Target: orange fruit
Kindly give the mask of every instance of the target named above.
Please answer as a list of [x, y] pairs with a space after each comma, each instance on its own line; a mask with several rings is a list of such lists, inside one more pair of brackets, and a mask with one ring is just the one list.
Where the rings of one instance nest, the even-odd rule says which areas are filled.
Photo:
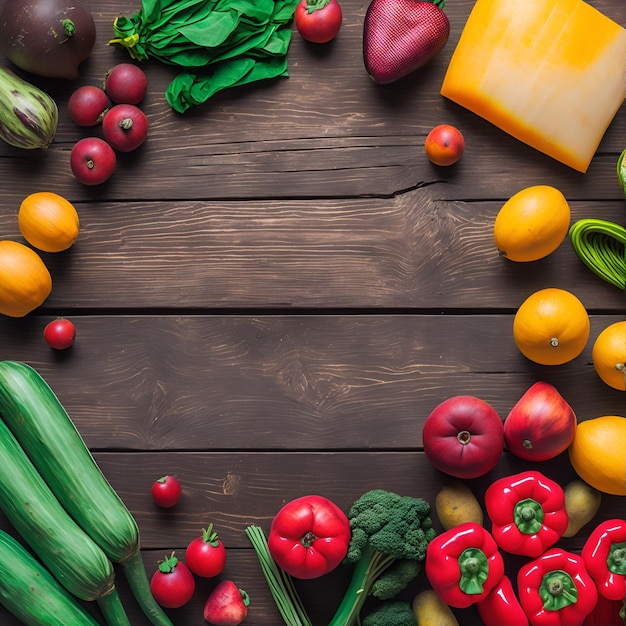
[[596, 339], [592, 351], [592, 359], [594, 367], [598, 375], [606, 384], [615, 389], [626, 391], [626, 320], [613, 323], [604, 329]]
[[598, 490], [613, 495], [626, 495], [626, 417], [609, 415], [583, 421], [578, 424], [574, 439], [568, 450], [571, 464], [581, 479]]
[[515, 194], [502, 206], [494, 222], [494, 237], [500, 255], [512, 261], [527, 262], [541, 259], [555, 251], [564, 240], [569, 230], [571, 214], [569, 205], [561, 191], [548, 185], [536, 185], [522, 190]]
[[573, 294], [565, 290], [556, 288], [546, 288], [531, 294], [518, 309], [514, 318], [513, 327], [514, 340], [519, 350], [530, 360], [543, 365], [558, 365], [571, 361], [583, 351], [590, 334], [590, 324], [587, 312], [580, 300]]
[[70, 248], [79, 235], [79, 218], [75, 207], [67, 200], [61, 196], [52, 192], [36, 192], [26, 197], [21, 203], [18, 213], [18, 224], [20, 231], [28, 243], [40, 250], [47, 252], [59, 252]]

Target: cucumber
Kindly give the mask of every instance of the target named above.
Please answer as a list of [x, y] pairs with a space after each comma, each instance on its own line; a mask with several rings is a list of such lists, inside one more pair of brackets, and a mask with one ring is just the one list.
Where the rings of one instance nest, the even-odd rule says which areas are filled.
[[0, 361], [0, 412], [4, 421], [60, 502], [83, 530], [98, 544], [111, 560], [120, 564], [135, 597], [146, 615], [154, 626], [173, 626], [171, 621], [153, 598], [140, 551], [139, 531], [135, 519], [101, 471], [68, 414], [48, 384], [38, 372], [27, 364], [13, 361]]
[[78, 603], [76, 599], [63, 588], [44, 566], [13, 537], [0, 529], [0, 604], [27, 626], [40, 626], [44, 623], [48, 626], [98, 626], [98, 622]]

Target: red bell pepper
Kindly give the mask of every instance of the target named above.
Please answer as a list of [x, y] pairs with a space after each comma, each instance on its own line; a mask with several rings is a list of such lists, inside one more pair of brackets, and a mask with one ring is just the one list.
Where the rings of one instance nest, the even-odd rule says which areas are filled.
[[599, 594], [610, 600], [624, 600], [626, 593], [626, 519], [610, 519], [599, 524], [590, 534], [583, 547], [581, 554], [588, 572], [596, 583]]
[[598, 600], [596, 605], [590, 614], [584, 619], [583, 626], [622, 626], [626, 623], [619, 610], [624, 608], [624, 601], [609, 600], [598, 594]]
[[522, 566], [518, 573], [518, 589], [521, 604], [532, 626], [581, 626], [587, 616], [596, 606], [598, 595], [595, 585], [587, 571], [581, 557], [573, 553], [553, 547], [536, 559]]
[[526, 471], [521, 473], [499, 479], [489, 486], [485, 495], [485, 507], [492, 524], [491, 531], [496, 542], [502, 550], [513, 554], [531, 557], [538, 557], [560, 539], [568, 524], [563, 490], [558, 484], [537, 471]]
[[474, 522], [465, 522], [437, 536], [428, 544], [426, 555], [425, 573], [433, 589], [447, 605], [457, 608], [465, 608], [485, 599], [490, 592], [504, 577], [504, 561], [492, 536], [485, 528]]
[[510, 578], [505, 575], [500, 582], [477, 606], [478, 612], [485, 626], [528, 626], [528, 619], [516, 595]]

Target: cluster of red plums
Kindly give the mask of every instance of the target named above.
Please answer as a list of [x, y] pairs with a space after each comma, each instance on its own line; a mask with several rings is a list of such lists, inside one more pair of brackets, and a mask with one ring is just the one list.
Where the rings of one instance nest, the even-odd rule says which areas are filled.
[[68, 107], [70, 117], [78, 126], [85, 127], [101, 126], [102, 137], [94, 136], [85, 137], [75, 142], [70, 155], [70, 165], [73, 175], [84, 185], [98, 185], [109, 179], [116, 169], [117, 163], [116, 152], [130, 152], [142, 145], [148, 135], [148, 121], [146, 115], [138, 106], [145, 96], [147, 89], [147, 79], [143, 70], [133, 63], [122, 63], [115, 66], [108, 71], [101, 86], [88, 85], [80, 86], [69, 96]]

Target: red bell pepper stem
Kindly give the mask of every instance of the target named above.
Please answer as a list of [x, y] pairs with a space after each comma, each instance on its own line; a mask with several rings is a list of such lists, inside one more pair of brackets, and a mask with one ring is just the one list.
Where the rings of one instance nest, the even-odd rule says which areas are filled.
[[499, 547], [509, 553], [531, 557], [538, 557], [557, 542], [565, 531], [568, 523], [563, 489], [558, 484], [537, 471], [527, 471], [497, 480], [488, 487], [485, 496], [485, 507], [492, 524], [491, 532]]
[[522, 566], [518, 573], [518, 590], [521, 604], [532, 626], [581, 626], [585, 618], [596, 606], [598, 596], [595, 584], [585, 568], [582, 558], [576, 554], [560, 549], [554, 548], [548, 550], [538, 558]]
[[504, 575], [504, 561], [491, 534], [484, 527], [472, 522], [468, 522], [450, 529], [434, 538], [427, 546], [425, 569], [426, 575], [433, 589], [447, 605], [457, 608], [464, 608], [484, 600], [490, 592], [501, 580]]
[[590, 534], [582, 550], [581, 555], [588, 571], [596, 584], [599, 594], [610, 600], [624, 601], [626, 594], [626, 519], [610, 519], [599, 524]]
[[487, 595], [485, 599], [478, 603], [477, 608], [484, 626], [528, 626], [529, 622], [515, 593], [511, 580], [508, 576], [504, 576], [498, 585]]

